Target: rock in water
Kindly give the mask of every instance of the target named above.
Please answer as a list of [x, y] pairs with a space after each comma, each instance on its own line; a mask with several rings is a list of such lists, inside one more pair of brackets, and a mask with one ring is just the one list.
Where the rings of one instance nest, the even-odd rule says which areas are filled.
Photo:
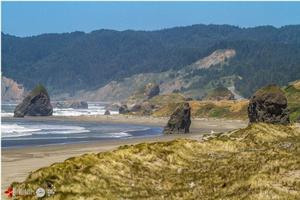
[[250, 123], [259, 122], [274, 123], [283, 124], [287, 124], [290, 122], [289, 117], [289, 112], [287, 106], [287, 99], [283, 92], [278, 86], [274, 85], [269, 85], [263, 88], [262, 88], [255, 92], [255, 94], [251, 97], [248, 108], [248, 115]]
[[110, 115], [111, 114], [109, 110], [106, 110], [104, 114], [105, 115]]
[[53, 108], [50, 102], [50, 98], [48, 94], [46, 89], [41, 85], [37, 85], [31, 92], [30, 94], [26, 96], [23, 100], [15, 109], [14, 113], [14, 117], [35, 116], [51, 116], [53, 112]]
[[189, 133], [189, 129], [191, 124], [191, 109], [189, 105], [189, 103], [184, 103], [180, 105], [179, 105], [172, 114], [165, 128], [164, 129], [164, 134], [183, 133]]

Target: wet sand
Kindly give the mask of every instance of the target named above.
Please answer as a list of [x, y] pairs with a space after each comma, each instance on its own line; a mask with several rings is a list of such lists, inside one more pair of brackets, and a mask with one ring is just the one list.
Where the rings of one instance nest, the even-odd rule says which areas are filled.
[[[72, 144], [62, 145], [56, 145], [33, 147], [2, 149], [2, 169], [1, 173], [2, 177], [1, 184], [2, 196], [3, 198], [3, 190], [7, 188], [9, 184], [15, 181], [23, 181], [31, 171], [34, 171], [42, 167], [48, 166], [56, 162], [61, 162], [70, 157], [77, 156], [88, 153], [95, 153], [113, 150], [125, 144], [135, 144], [144, 142], [167, 141], [179, 138], [188, 138], [201, 140], [203, 133], [222, 132], [244, 127], [247, 125], [247, 122], [239, 120], [199, 119], [192, 119], [191, 134], [183, 134], [167, 135], [151, 137], [139, 138], [98, 141], [91, 143]], [[140, 117], [130, 116], [86, 116], [82, 117], [50, 117], [42, 118], [42, 120], [65, 120], [78, 121], [82, 122], [87, 121], [110, 123], [120, 123], [158, 126], [162, 127], [167, 123], [167, 118]], [[41, 120], [41, 118], [35, 118], [33, 119]]]

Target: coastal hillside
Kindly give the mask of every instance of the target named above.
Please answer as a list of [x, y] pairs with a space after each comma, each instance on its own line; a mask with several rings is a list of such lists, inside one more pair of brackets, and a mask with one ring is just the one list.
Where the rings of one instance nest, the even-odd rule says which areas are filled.
[[[252, 199], [260, 200], [277, 199], [285, 199], [296, 200], [300, 195], [300, 159], [299, 155], [300, 143], [300, 131], [297, 125], [288, 126], [257, 123], [242, 129], [220, 134], [204, 136], [203, 140], [181, 139], [168, 142], [143, 143], [135, 145], [120, 146], [117, 150], [95, 154], [87, 154], [77, 157], [70, 158], [61, 163], [56, 163], [48, 167], [43, 168], [31, 173], [23, 183], [12, 183], [13, 187], [20, 189], [35, 190], [40, 186], [48, 187], [56, 192], [46, 199], [159, 199]], [[36, 197], [19, 197], [15, 199], [35, 199]]]
[[25, 90], [23, 86], [24, 85], [19, 84], [13, 80], [6, 77], [2, 76], [1, 81], [1, 100], [4, 101], [21, 101], [23, 98], [25, 94]]
[[169, 94], [175, 92], [179, 92], [186, 96], [196, 98], [202, 98], [215, 89], [220, 86], [227, 87], [234, 87], [235, 82], [240, 78], [236, 76], [221, 76], [214, 79], [207, 77], [205, 73], [197, 74], [193, 74], [200, 69], [219, 68], [228, 66], [228, 61], [234, 57], [236, 53], [234, 49], [218, 49], [211, 54], [179, 70], [170, 70], [158, 73], [143, 73], [131, 76], [118, 81], [113, 81], [102, 87], [94, 91], [91, 91], [80, 93], [75, 97], [79, 98], [82, 97], [88, 99], [99, 99], [109, 101], [123, 100], [129, 97], [147, 83], [152, 82], [159, 84], [161, 94]]
[[[195, 95], [194, 91], [204, 91], [198, 96], [203, 96], [206, 91], [206, 87], [213, 88], [224, 79], [228, 81], [234, 80], [234, 85], [238, 94], [247, 98], [258, 88], [271, 83], [276, 83], [282, 86], [300, 77], [300, 70], [299, 66], [300, 60], [300, 26], [296, 25], [277, 28], [270, 26], [265, 26], [249, 28], [243, 28], [227, 25], [192, 25], [194, 26], [178, 27], [154, 31], [131, 31], [98, 30], [89, 33], [79, 32], [56, 34], [46, 34], [29, 37], [18, 37], [2, 33], [2, 69], [3, 75], [23, 84], [26, 90], [31, 90], [36, 84], [41, 83], [48, 89], [51, 96], [73, 97], [84, 92], [97, 90], [103, 87], [122, 83], [123, 79], [142, 74], [165, 72], [171, 70], [175, 72], [179, 71], [190, 65], [195, 64], [193, 72], [184, 80], [191, 80], [190, 84], [184, 83], [183, 88], [173, 88], [186, 93], [191, 90], [191, 96]], [[225, 59], [226, 67], [222, 67], [224, 63], [216, 63], [212, 60], [207, 63], [205, 59], [199, 62], [199, 60], [211, 55], [218, 60], [219, 58], [216, 51], [226, 49], [234, 50], [234, 56], [228, 52], [232, 59]], [[170, 77], [176, 77], [178, 73], [171, 73]], [[198, 77], [195, 81], [194, 77]]]

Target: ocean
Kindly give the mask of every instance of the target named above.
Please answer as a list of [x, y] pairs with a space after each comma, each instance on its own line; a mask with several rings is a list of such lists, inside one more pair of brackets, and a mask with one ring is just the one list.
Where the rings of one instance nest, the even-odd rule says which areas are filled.
[[[16, 104], [2, 104], [1, 119], [1, 142], [2, 148], [13, 148], [31, 146], [38, 146], [77, 143], [93, 142], [97, 140], [120, 139], [124, 139], [140, 137], [148, 137], [161, 135], [162, 131], [161, 127], [148, 126], [125, 124], [116, 124], [93, 122], [87, 122], [55, 120], [43, 119], [43, 117], [39, 117], [35, 119], [27, 118], [13, 118], [13, 112]], [[68, 116], [103, 115], [105, 111], [103, 103], [89, 103], [89, 109], [61, 109], [55, 108], [53, 114], [55, 116]], [[116, 111], [111, 111], [112, 116], [119, 113]]]

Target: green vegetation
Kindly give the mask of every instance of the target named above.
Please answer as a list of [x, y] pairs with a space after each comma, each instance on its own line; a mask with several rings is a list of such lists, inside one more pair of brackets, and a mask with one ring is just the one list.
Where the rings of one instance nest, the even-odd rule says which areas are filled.
[[[136, 145], [125, 145], [114, 151], [95, 154], [87, 154], [77, 157], [70, 158], [63, 162], [54, 164], [31, 173], [23, 183], [13, 183], [12, 185], [19, 189], [30, 189], [34, 190], [42, 185], [52, 184], [56, 189], [55, 195], [46, 199], [73, 199], [112, 199], [226, 199], [230, 200], [249, 199], [261, 200], [276, 199], [284, 199], [295, 200], [300, 198], [300, 134], [299, 127], [259, 123], [253, 124], [246, 128], [233, 131], [226, 133], [206, 136], [203, 142], [195, 140], [183, 139], [167, 142], [144, 143]], [[23, 198], [19, 197], [16, 199], [36, 199], [29, 196]]]
[[[299, 25], [278, 28], [266, 26], [251, 28], [242, 28], [226, 25], [194, 25], [185, 27], [180, 27], [155, 31], [124, 31], [100, 30], [89, 33], [78, 32], [61, 34], [45, 34], [37, 36], [23, 38], [2, 34], [2, 65], [3, 75], [24, 84], [25, 88], [30, 89], [40, 82], [44, 84], [51, 93], [67, 92], [73, 94], [80, 90], [94, 90], [113, 80], [118, 81], [135, 74], [153, 72], [158, 73], [172, 69], [176, 70], [181, 69], [210, 54], [218, 49], [234, 49], [237, 53], [235, 57], [227, 61], [225, 65], [217, 66], [206, 69], [196, 70], [191, 74], [191, 78], [196, 74], [200, 75], [199, 81], [190, 87], [201, 88], [211, 81], [221, 83], [224, 77], [242, 77], [235, 82], [236, 89], [244, 96], [248, 97], [259, 88], [270, 83], [276, 83], [282, 86], [300, 77], [300, 70], [299, 66], [300, 60], [300, 32]], [[172, 73], [170, 77], [177, 76]]]
[[285, 94], [287, 97], [288, 101], [288, 105], [290, 112], [290, 118], [292, 121], [296, 121], [296, 120], [300, 119], [300, 82], [299, 80], [292, 83], [285, 88], [284, 89]]
[[227, 88], [223, 86], [218, 86], [208, 93], [204, 99], [209, 100], [218, 100], [225, 99], [229, 100], [229, 99], [234, 97], [232, 93]]
[[37, 94], [43, 93], [47, 95], [49, 97], [48, 93], [46, 89], [43, 85], [39, 84], [31, 91], [31, 95], [34, 96], [39, 95]]

